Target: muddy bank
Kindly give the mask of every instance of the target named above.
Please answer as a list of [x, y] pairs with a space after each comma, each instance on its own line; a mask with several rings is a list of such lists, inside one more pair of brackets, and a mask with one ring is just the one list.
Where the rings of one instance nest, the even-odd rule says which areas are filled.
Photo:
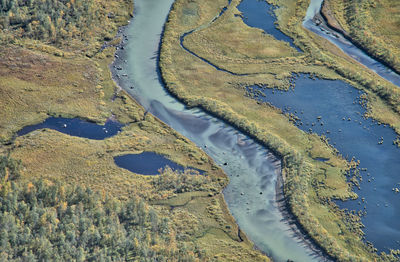
[[324, 262], [334, 261], [334, 258], [328, 255], [326, 251], [313, 239], [308, 235], [306, 231], [303, 227], [298, 221], [291, 211], [291, 207], [287, 201], [284, 191], [284, 177], [279, 175], [276, 185], [276, 200], [278, 207], [286, 221], [290, 225], [292, 230], [298, 235], [305, 244], [319, 256], [319, 261]]

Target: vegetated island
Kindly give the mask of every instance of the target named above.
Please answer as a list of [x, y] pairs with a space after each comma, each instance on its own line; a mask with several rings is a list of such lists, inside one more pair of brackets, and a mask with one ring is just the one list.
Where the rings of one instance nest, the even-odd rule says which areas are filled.
[[[208, 156], [191, 142], [149, 114], [125, 93], [119, 90], [112, 79], [108, 66], [114, 58], [114, 51], [122, 39], [114, 37], [119, 27], [128, 23], [132, 13], [133, 3], [128, 0], [107, 1], [103, 0], [37, 1], [2, 0], [0, 4], [0, 40], [2, 47], [0, 51], [0, 110], [2, 114], [0, 121], [0, 198], [1, 258], [8, 261], [57, 259], [84, 261], [88, 260], [193, 261], [205, 260], [254, 261], [269, 261], [268, 257], [254, 249], [253, 245], [239, 229], [227, 208], [221, 192], [228, 182], [226, 175]], [[94, 140], [68, 135], [49, 129], [36, 130], [22, 136], [16, 136], [17, 131], [26, 126], [42, 122], [50, 116], [78, 118], [101, 124], [111, 117], [125, 125], [120, 133], [103, 140]], [[156, 152], [183, 166], [188, 166], [206, 171], [202, 175], [188, 171], [182, 173], [166, 168], [157, 176], [145, 176], [132, 173], [115, 165], [113, 157], [128, 154], [137, 154], [145, 151]]]
[[[247, 86], [257, 85], [261, 87], [285, 90], [296, 87], [291, 83], [292, 75], [302, 73], [318, 78], [345, 81], [366, 93], [367, 102], [364, 106], [368, 109], [367, 115], [392, 126], [399, 135], [400, 119], [399, 88], [380, 78], [360, 64], [356, 63], [339, 49], [324, 39], [304, 29], [302, 23], [310, 1], [291, 0], [283, 1], [267, 1], [280, 7], [276, 11], [279, 29], [294, 39], [294, 44], [302, 49], [305, 53], [298, 53], [285, 42], [276, 40], [259, 29], [246, 26], [242, 19], [242, 15], [235, 7], [242, 1], [238, 0], [227, 1], [223, 0], [215, 1], [211, 4], [204, 1], [177, 0], [174, 4], [165, 27], [160, 59], [161, 72], [167, 87], [170, 92], [191, 107], [199, 107], [240, 129], [274, 151], [276, 155], [282, 158], [285, 194], [289, 208], [306, 232], [331, 256], [340, 261], [369, 261], [373, 260], [398, 261], [397, 250], [390, 253], [377, 254], [373, 246], [363, 242], [362, 226], [359, 215], [341, 211], [332, 199], [357, 198], [351, 189], [350, 181], [357, 185], [357, 176], [350, 179], [346, 174], [358, 165], [355, 160], [347, 161], [322, 137], [302, 131], [295, 126], [291, 116], [282, 114], [281, 110], [248, 96]], [[228, 9], [216, 20], [214, 19], [226, 5]], [[317, 159], [329, 159], [324, 162]]]

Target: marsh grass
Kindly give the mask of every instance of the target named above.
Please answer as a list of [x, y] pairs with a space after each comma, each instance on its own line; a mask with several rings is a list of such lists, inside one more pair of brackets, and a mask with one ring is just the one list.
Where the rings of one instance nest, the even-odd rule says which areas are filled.
[[[186, 248], [191, 258], [206, 260], [249, 261], [269, 261], [269, 259], [253, 248], [253, 244], [242, 234], [241, 240], [238, 236], [238, 227], [226, 206], [221, 190], [227, 185], [228, 179], [221, 169], [197, 146], [149, 114], [144, 117], [144, 109], [116, 86], [111, 76], [109, 65], [113, 60], [115, 49], [121, 39], [114, 37], [119, 25], [126, 24], [132, 12], [132, 1], [127, 0], [109, 1], [96, 1], [105, 14], [113, 13], [112, 18], [101, 22], [107, 26], [96, 25], [91, 34], [100, 33], [94, 37], [73, 38], [61, 45], [54, 45], [46, 39], [37, 40], [19, 37], [12, 31], [1, 31], [0, 37], [3, 44], [0, 53], [0, 111], [2, 112], [0, 122], [0, 153], [21, 161], [21, 177], [15, 182], [24, 185], [40, 179], [50, 184], [59, 183], [75, 186], [79, 185], [90, 188], [104, 195], [110, 195], [122, 201], [128, 200], [134, 197], [140, 198], [155, 209], [161, 220], [166, 221], [172, 228], [170, 232], [172, 241], [167, 250], [177, 253], [181, 248]], [[50, 129], [37, 130], [23, 136], [12, 139], [13, 135], [25, 126], [38, 123], [50, 116], [77, 117], [103, 124], [112, 115], [120, 122], [126, 124], [121, 133], [105, 140], [93, 140], [69, 136]], [[138, 153], [149, 151], [161, 154], [183, 166], [195, 167], [205, 171], [205, 175], [179, 174], [169, 169], [160, 170], [160, 176], [150, 177], [132, 173], [115, 165], [113, 157], [126, 154]], [[204, 13], [191, 12], [191, 8], [185, 12], [202, 21]], [[212, 8], [221, 3], [213, 1], [208, 7]], [[101, 48], [105, 39], [109, 41], [107, 48]], [[150, 248], [159, 249], [164, 247], [155, 245]], [[214, 244], [220, 244], [222, 248], [215, 248]]]
[[[239, 18], [234, 16], [239, 1], [233, 1], [226, 12], [215, 23], [209, 24], [209, 20], [196, 17], [190, 21], [190, 17], [185, 18], [182, 24], [181, 12], [196, 5], [196, 10], [206, 18], [213, 17], [221, 11], [218, 7], [212, 9], [201, 1], [178, 0], [174, 3], [165, 28], [160, 60], [161, 71], [168, 90], [191, 107], [199, 107], [233, 125], [262, 143], [282, 158], [283, 166], [282, 174], [285, 181], [285, 194], [291, 210], [302, 226], [317, 243], [330, 255], [341, 261], [367, 261], [379, 258], [362, 240], [362, 235], [360, 218], [343, 212], [330, 200], [337, 199], [357, 198], [346, 178], [346, 174], [355, 163], [349, 163], [336, 154], [336, 150], [323, 139], [313, 134], [306, 133], [295, 127], [287, 116], [283, 115], [281, 111], [267, 104], [258, 102], [246, 96], [247, 92], [244, 87], [253, 84], [280, 89], [291, 88], [290, 80], [292, 73], [307, 72], [318, 77], [329, 79], [341, 79], [367, 92], [369, 116], [386, 121], [398, 129], [399, 117], [398, 97], [399, 93], [395, 86], [379, 78], [372, 72], [353, 62], [337, 48], [325, 40], [303, 29], [302, 20], [308, 6], [308, 1], [285, 0], [271, 2], [280, 6], [276, 11], [280, 29], [294, 39], [294, 43], [305, 51], [305, 55], [285, 56], [289, 53], [282, 53], [282, 58], [263, 56], [260, 60], [260, 49], [251, 47], [247, 49], [239, 44], [237, 51], [229, 44], [231, 40], [226, 37], [225, 32], [237, 33], [240, 39], [256, 35], [259, 31], [244, 25]], [[179, 39], [182, 34], [196, 28], [199, 29], [187, 37], [184, 43], [188, 49], [218, 66], [236, 73], [259, 73], [254, 75], [237, 76], [216, 69], [184, 50], [180, 45]], [[282, 49], [284, 44], [271, 43], [265, 38], [260, 39], [260, 45]], [[330, 159], [325, 162], [314, 160], [319, 157]], [[380, 259], [396, 260], [383, 254]], [[227, 3], [220, 0], [220, 7]]]
[[369, 1], [328, 0], [325, 5], [325, 13], [329, 16], [331, 24], [343, 28], [347, 35], [358, 44], [372, 56], [382, 61], [392, 67], [395, 71], [400, 72], [400, 62], [399, 58], [400, 52], [400, 35], [399, 31], [400, 21], [398, 14], [400, 10], [400, 3], [395, 0]]

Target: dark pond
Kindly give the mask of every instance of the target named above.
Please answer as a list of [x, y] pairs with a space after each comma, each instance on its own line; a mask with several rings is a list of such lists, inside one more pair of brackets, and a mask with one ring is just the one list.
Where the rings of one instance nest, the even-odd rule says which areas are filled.
[[329, 138], [330, 142], [345, 157], [350, 160], [354, 156], [360, 163], [362, 182], [360, 182], [361, 190], [355, 188], [355, 192], [359, 195], [359, 199], [355, 201], [340, 202], [340, 206], [352, 210], [367, 210], [366, 215], [362, 217], [362, 221], [365, 226], [366, 240], [371, 241], [375, 247], [382, 251], [388, 251], [388, 247], [395, 249], [400, 248], [399, 242], [400, 238], [400, 194], [395, 192], [395, 188], [400, 188], [400, 149], [393, 145], [396, 135], [391, 128], [379, 124], [371, 119], [364, 119], [365, 110], [362, 106], [361, 92], [343, 81], [319, 80], [314, 80], [305, 75], [300, 75], [295, 81], [296, 88], [287, 92], [268, 89], [263, 89], [255, 86], [248, 89], [251, 93], [259, 89], [264, 95], [257, 96], [259, 100], [268, 102], [287, 113], [291, 113], [301, 118], [296, 123], [299, 128], [307, 132], [311, 131]]
[[275, 6], [271, 5], [265, 1], [255, 0], [243, 0], [237, 7], [239, 11], [243, 13], [243, 21], [249, 26], [258, 28], [263, 30], [267, 33], [273, 36], [277, 39], [287, 42], [298, 51], [302, 52], [298, 47], [294, 45], [293, 41], [291, 38], [284, 34], [277, 28], [275, 23], [277, 19], [274, 13]]
[[27, 134], [35, 130], [46, 128], [53, 129], [65, 134], [91, 139], [100, 140], [116, 135], [124, 125], [116, 121], [108, 120], [104, 125], [100, 125], [80, 119], [76, 118], [65, 118], [49, 117], [42, 123], [25, 127], [18, 132], [17, 131], [17, 135], [20, 136]]
[[[163, 169], [168, 166], [175, 171], [179, 171], [183, 172], [186, 168], [168, 159], [163, 156], [153, 152], [144, 152], [140, 154], [131, 154], [114, 157], [114, 161], [119, 167], [124, 168], [130, 171], [138, 174], [147, 175], [160, 175], [160, 169]], [[199, 169], [189, 168], [195, 170], [202, 174], [205, 172]]]

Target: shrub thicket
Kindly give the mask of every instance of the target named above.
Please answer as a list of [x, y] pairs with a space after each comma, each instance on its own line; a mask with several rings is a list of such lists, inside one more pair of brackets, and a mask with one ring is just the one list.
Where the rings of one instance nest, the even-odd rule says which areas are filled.
[[103, 196], [90, 190], [79, 187], [65, 187], [61, 185], [48, 185], [42, 181], [38, 181], [23, 187], [14, 184], [5, 196], [0, 197], [0, 258], [5, 261], [47, 261], [51, 260], [58, 261], [125, 261], [129, 260], [142, 261], [166, 261], [170, 259], [178, 261], [190, 261], [195, 255], [184, 248], [170, 249], [168, 245], [176, 240], [169, 227], [168, 218], [160, 219], [156, 211], [150, 208], [141, 200], [134, 197], [126, 202]]

